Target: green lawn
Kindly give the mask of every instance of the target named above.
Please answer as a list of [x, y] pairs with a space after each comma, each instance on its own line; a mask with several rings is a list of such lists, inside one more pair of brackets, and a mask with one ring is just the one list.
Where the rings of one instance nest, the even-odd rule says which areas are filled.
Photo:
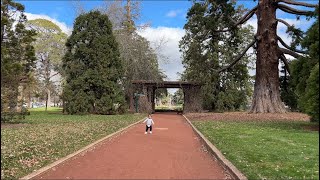
[[183, 105], [172, 105], [170, 109], [169, 106], [161, 105], [163, 106], [155, 106], [155, 110], [182, 110], [183, 109]]
[[192, 123], [223, 153], [225, 157], [229, 160], [242, 172], [250, 179], [319, 179], [319, 133], [315, 131], [304, 130], [304, 126], [312, 124], [307, 122], [252, 122], [208, 121], [193, 121]]
[[85, 146], [118, 130], [141, 119], [146, 116], [145, 114], [133, 115], [135, 114], [117, 115], [85, 115], [81, 116], [77, 115], [63, 115], [60, 108], [49, 108], [49, 112], [43, 112], [44, 108], [31, 109], [31, 115], [27, 116], [23, 127], [7, 128], [1, 128], [1, 179], [14, 179], [22, 177], [36, 170], [80, 149]]

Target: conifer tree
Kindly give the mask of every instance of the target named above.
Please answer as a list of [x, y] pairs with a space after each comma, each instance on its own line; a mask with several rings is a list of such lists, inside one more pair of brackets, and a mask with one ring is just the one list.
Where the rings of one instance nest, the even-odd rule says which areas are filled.
[[[280, 97], [280, 92], [279, 71], [278, 67], [280, 60], [284, 63], [287, 70], [289, 71], [289, 64], [285, 56], [287, 54], [297, 58], [309, 53], [303, 49], [298, 48], [303, 37], [303, 31], [294, 27], [283, 19], [277, 17], [276, 11], [280, 10], [286, 13], [297, 15], [297, 17], [304, 16], [308, 18], [314, 17], [319, 12], [297, 9], [291, 6], [302, 6], [310, 8], [318, 8], [319, 4], [313, 4], [291, 0], [258, 0], [258, 4], [253, 8], [240, 17], [235, 16], [235, 7], [234, 1], [220, 0], [207, 0], [202, 3], [196, 1], [195, 6], [189, 10], [188, 14], [194, 14], [197, 9], [200, 14], [195, 17], [200, 20], [194, 19], [197, 23], [194, 27], [197, 31], [197, 27], [204, 25], [204, 21], [201, 20], [201, 16], [205, 17], [209, 17], [207, 24], [213, 28], [204, 30], [201, 35], [208, 35], [208, 38], [215, 38], [227, 33], [231, 33], [230, 36], [234, 36], [233, 32], [235, 32], [245, 23], [256, 14], [257, 20], [257, 31], [249, 44], [237, 55], [231, 57], [230, 64], [226, 65], [218, 66], [214, 63], [209, 67], [217, 73], [223, 73], [237, 64], [242, 58], [250, 47], [256, 48], [256, 71], [254, 89], [251, 107], [249, 113], [282, 113], [286, 112], [284, 105]], [[282, 23], [288, 27], [287, 31], [289, 35], [293, 37], [291, 45], [286, 44], [283, 40], [277, 33], [277, 27], [278, 23]], [[211, 62], [214, 61], [214, 57], [208, 57], [207, 60]], [[223, 53], [217, 49], [216, 52]], [[210, 16], [212, 14], [216, 15], [214, 17]], [[207, 11], [208, 7], [211, 9]]]
[[90, 11], [92, 12], [82, 14], [76, 18], [72, 34], [67, 41], [67, 52], [63, 60], [63, 66], [66, 83], [64, 90], [65, 109], [67, 113], [72, 114], [94, 113], [101, 114], [114, 114], [123, 110], [124, 97], [120, 87], [120, 84], [123, 71], [119, 55], [118, 45], [112, 32], [112, 25], [107, 15], [103, 15], [98, 11]]
[[15, 112], [22, 103], [17, 100], [22, 100], [21, 90], [23, 85], [28, 83], [30, 74], [34, 68], [36, 57], [35, 59], [35, 55], [34, 48], [31, 43], [35, 40], [34, 37], [37, 34], [32, 30], [28, 30], [25, 26], [27, 19], [24, 13], [24, 6], [11, 0], [2, 0], [1, 3], [1, 111], [8, 111]]

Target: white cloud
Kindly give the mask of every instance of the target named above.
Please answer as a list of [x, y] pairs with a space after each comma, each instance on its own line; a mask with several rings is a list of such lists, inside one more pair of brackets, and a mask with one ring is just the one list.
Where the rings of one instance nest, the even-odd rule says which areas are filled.
[[[181, 73], [183, 72], [184, 68], [182, 64], [181, 52], [179, 52], [179, 42], [185, 34], [185, 30], [181, 28], [163, 27], [158, 27], [156, 28], [147, 28], [143, 30], [138, 31], [139, 34], [144, 37], [151, 42], [153, 49], [161, 41], [165, 40], [165, 43], [158, 52], [158, 53], [163, 55], [167, 57], [169, 61], [160, 60], [159, 64], [161, 69], [164, 70], [165, 74], [168, 76], [167, 80], [175, 81], [179, 79], [178, 72]], [[291, 18], [281, 18], [290, 24], [298, 28], [304, 29], [309, 26], [314, 22], [310, 21], [298, 21], [294, 18], [290, 19]], [[284, 43], [290, 44], [291, 38], [287, 35], [286, 31], [287, 27], [281, 23], [278, 23], [278, 35], [286, 42]], [[254, 27], [254, 31], [257, 32], [257, 20], [255, 16], [245, 23], [249, 24]], [[286, 55], [287, 59], [290, 60], [294, 58], [290, 55]], [[256, 71], [250, 70], [250, 75], [254, 75]], [[174, 15], [174, 11], [170, 11], [172, 16]], [[250, 52], [253, 50], [249, 50]]]
[[60, 27], [62, 31], [68, 35], [71, 35], [72, 31], [72, 28], [67, 26], [64, 22], [61, 22], [57, 20], [54, 18], [48, 17], [50, 16], [40, 14], [36, 14], [28, 13], [26, 11], [25, 15], [26, 15], [28, 20], [30, 20], [39, 19], [39, 18], [48, 20], [54, 23]]
[[180, 10], [173, 10], [169, 11], [166, 15], [168, 17], [176, 17], [179, 13], [183, 12]]
[[165, 61], [161, 59], [159, 63], [160, 67], [168, 77], [167, 80], [174, 81], [179, 79], [177, 73], [182, 73], [184, 69], [183, 65], [182, 64], [181, 54], [179, 51], [179, 42], [185, 34], [184, 30], [180, 28], [162, 27], [159, 27], [155, 28], [147, 28], [138, 32], [141, 36], [145, 37], [148, 41], [150, 41], [154, 49], [157, 46], [159, 42], [164, 40], [165, 44], [162, 44], [161, 48], [158, 52], [159, 56], [163, 55], [169, 58]]

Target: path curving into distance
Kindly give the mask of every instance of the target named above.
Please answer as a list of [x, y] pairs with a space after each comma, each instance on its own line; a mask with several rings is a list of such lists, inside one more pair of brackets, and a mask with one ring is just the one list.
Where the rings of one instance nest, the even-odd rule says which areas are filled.
[[85, 153], [82, 153], [56, 166], [33, 178], [34, 179], [230, 179], [230, 177], [225, 171], [203, 147], [195, 133], [182, 116], [175, 113], [154, 113], [153, 117], [155, 124], [153, 127], [153, 134], [144, 134], [145, 128], [145, 124], [138, 124], [126, 130], [118, 136], [104, 141]]

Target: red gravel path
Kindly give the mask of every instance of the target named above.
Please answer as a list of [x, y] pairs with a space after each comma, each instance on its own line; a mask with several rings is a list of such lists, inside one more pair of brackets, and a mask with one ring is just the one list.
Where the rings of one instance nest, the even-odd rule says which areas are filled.
[[117, 137], [104, 141], [87, 152], [70, 159], [39, 175], [34, 179], [228, 179], [231, 177], [218, 164], [203, 147], [196, 135], [185, 121], [182, 116], [172, 113], [160, 114], [153, 114], [154, 124], [153, 134], [144, 135], [145, 125], [141, 123], [129, 129]]

